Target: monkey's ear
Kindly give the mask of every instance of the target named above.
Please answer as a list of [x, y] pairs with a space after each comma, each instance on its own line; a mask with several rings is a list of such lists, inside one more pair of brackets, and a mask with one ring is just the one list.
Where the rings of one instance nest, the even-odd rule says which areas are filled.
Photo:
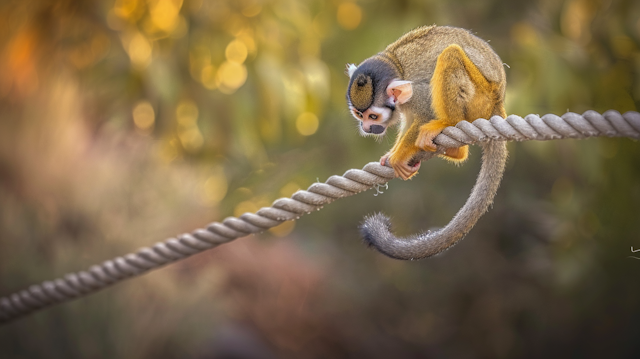
[[354, 64], [347, 64], [345, 74], [347, 74], [350, 79], [357, 68]]
[[407, 102], [412, 96], [412, 85], [411, 81], [393, 80], [388, 86], [386, 90], [388, 96], [392, 99], [394, 103], [403, 104]]

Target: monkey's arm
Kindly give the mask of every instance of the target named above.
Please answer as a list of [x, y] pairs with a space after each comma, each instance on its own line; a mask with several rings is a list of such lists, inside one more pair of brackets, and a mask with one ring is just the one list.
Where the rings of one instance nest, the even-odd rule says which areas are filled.
[[419, 133], [421, 124], [425, 122], [414, 120], [411, 125], [405, 133], [400, 133], [394, 145], [388, 153], [382, 157], [380, 161], [381, 165], [385, 165], [385, 162], [388, 161], [389, 165], [393, 168], [396, 176], [406, 180], [416, 174], [420, 164], [419, 162], [412, 166], [408, 164], [421, 149], [415, 145]]
[[493, 141], [483, 145], [482, 165], [476, 182], [467, 201], [450, 222], [443, 228], [433, 232], [427, 232], [410, 236], [406, 238], [398, 238], [391, 231], [391, 224], [389, 218], [380, 213], [365, 218], [365, 222], [359, 228], [366, 244], [375, 248], [382, 253], [393, 258], [407, 260], [424, 258], [440, 253], [454, 245], [467, 234], [492, 203], [500, 183], [506, 162], [507, 154], [506, 146], [504, 142]]

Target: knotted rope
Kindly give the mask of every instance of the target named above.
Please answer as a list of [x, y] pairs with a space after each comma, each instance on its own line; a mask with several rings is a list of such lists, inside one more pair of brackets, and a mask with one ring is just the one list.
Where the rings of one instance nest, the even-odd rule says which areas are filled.
[[[238, 218], [228, 217], [220, 223], [215, 222], [202, 229], [197, 229], [126, 255], [92, 266], [88, 270], [68, 274], [60, 278], [35, 285], [0, 299], [0, 323], [4, 323], [51, 305], [64, 302], [90, 294], [128, 278], [136, 276], [247, 235], [262, 232], [285, 221], [294, 220], [340, 198], [347, 197], [386, 183], [395, 177], [393, 170], [376, 162], [370, 162], [361, 169], [350, 169], [342, 176], [332, 176], [324, 183], [314, 183], [306, 190], [300, 190], [288, 198], [277, 199], [270, 207], [265, 207], [255, 213], [246, 213]], [[531, 140], [582, 139], [592, 137], [629, 137], [640, 140], [640, 113], [628, 112], [623, 115], [616, 111], [608, 111], [601, 115], [594, 111], [588, 111], [581, 115], [569, 112], [561, 117], [549, 114], [544, 116], [529, 115], [524, 118], [513, 115], [506, 118], [494, 117], [489, 120], [479, 119], [471, 123], [464, 121], [445, 129], [434, 141], [438, 146], [437, 153], [441, 153], [447, 148], [490, 141], [526, 141]], [[432, 158], [435, 153], [425, 153], [420, 160]]]

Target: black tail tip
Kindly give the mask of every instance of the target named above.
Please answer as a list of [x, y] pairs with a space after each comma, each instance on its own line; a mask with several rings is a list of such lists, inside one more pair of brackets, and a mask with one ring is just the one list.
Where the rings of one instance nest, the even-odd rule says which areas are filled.
[[381, 213], [375, 213], [365, 217], [363, 223], [359, 227], [359, 231], [365, 245], [369, 247], [377, 247], [376, 245], [384, 233], [389, 233], [391, 230], [391, 222], [390, 218], [385, 215]]

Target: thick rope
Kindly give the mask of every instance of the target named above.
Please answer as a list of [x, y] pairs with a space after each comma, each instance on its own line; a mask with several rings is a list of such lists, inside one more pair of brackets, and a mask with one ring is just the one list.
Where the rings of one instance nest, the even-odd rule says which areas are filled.
[[[61, 278], [35, 285], [0, 299], [0, 323], [4, 323], [48, 306], [88, 295], [128, 278], [134, 277], [225, 243], [237, 238], [264, 231], [285, 221], [297, 219], [340, 198], [347, 197], [383, 184], [394, 178], [394, 170], [371, 161], [362, 170], [351, 169], [342, 176], [332, 176], [324, 183], [315, 183], [306, 190], [300, 190], [288, 198], [277, 199], [270, 207], [261, 208], [257, 213], [246, 213], [238, 218], [228, 217], [220, 223], [215, 222], [202, 229], [198, 229], [121, 257], [106, 261], [87, 270], [68, 274]], [[524, 118], [513, 115], [506, 118], [494, 117], [489, 120], [479, 119], [471, 123], [464, 121], [453, 127], [448, 127], [435, 140], [440, 154], [446, 148], [490, 141], [525, 141], [529, 140], [582, 139], [592, 137], [628, 137], [640, 139], [640, 113], [628, 112], [623, 115], [616, 111], [608, 111], [601, 115], [594, 111], [588, 111], [583, 114], [567, 113], [561, 117], [549, 114], [544, 116], [529, 115]], [[425, 153], [420, 160], [432, 158], [435, 153]]]

